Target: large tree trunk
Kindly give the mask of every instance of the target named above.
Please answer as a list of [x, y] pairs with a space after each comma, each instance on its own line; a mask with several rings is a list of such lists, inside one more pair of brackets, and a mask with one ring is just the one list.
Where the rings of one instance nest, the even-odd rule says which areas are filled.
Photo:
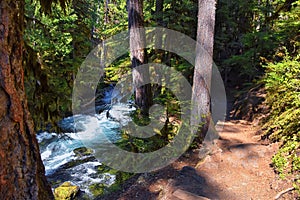
[[199, 0], [198, 4], [199, 8], [198, 13], [197, 43], [196, 48], [196, 56], [194, 74], [193, 80], [192, 97], [192, 102], [193, 108], [191, 111], [192, 116], [191, 123], [195, 131], [200, 129], [196, 128], [200, 125], [201, 127], [200, 132], [202, 140], [204, 138], [209, 126], [211, 117], [210, 110], [210, 92], [212, 72], [213, 58], [214, 29], [215, 23], [215, 0]]
[[16, 199], [25, 200], [40, 199], [42, 200], [53, 199], [53, 195], [51, 189], [46, 180], [44, 167], [40, 157], [38, 144], [33, 131], [33, 123], [29, 114], [25, 95], [24, 82], [24, 75], [22, 65], [23, 51], [24, 11], [24, 0], [1, 0], [0, 3], [0, 199]]
[[[145, 31], [139, 28], [143, 28], [144, 19], [143, 14], [143, 0], [128, 0], [127, 4], [128, 10], [128, 15], [130, 42], [130, 53], [133, 72], [132, 71], [133, 79], [133, 84], [136, 86], [141, 85], [149, 80], [150, 75], [148, 70], [136, 70], [137, 67], [147, 63], [147, 59], [146, 50], [144, 49], [145, 45]], [[147, 84], [139, 87], [135, 87], [135, 102], [141, 111], [141, 114], [145, 116], [149, 114], [149, 109], [152, 103], [152, 98], [151, 85]]]

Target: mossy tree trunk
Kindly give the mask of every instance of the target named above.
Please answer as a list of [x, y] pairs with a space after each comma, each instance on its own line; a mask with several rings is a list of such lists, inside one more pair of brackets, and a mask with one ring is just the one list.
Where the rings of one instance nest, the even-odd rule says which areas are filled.
[[18, 199], [22, 200], [26, 199], [30, 200], [37, 199], [45, 200], [54, 198], [50, 187], [46, 180], [44, 167], [40, 157], [38, 144], [33, 131], [33, 122], [28, 111], [24, 85], [24, 75], [22, 63], [23, 53], [24, 10], [24, 5], [25, 1], [21, 0], [1, 0], [0, 3], [0, 199]]

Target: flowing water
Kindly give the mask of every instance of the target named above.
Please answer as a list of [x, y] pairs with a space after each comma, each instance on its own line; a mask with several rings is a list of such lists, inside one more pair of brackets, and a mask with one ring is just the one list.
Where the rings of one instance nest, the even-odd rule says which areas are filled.
[[[40, 150], [43, 162], [45, 166], [46, 175], [53, 187], [56, 187], [63, 182], [68, 181], [80, 187], [80, 190], [91, 197], [90, 186], [96, 183], [102, 183], [109, 186], [115, 182], [116, 176], [108, 173], [100, 173], [97, 170], [102, 164], [99, 160], [95, 158], [92, 151], [84, 147], [84, 144], [80, 138], [88, 138], [92, 140], [97, 140], [101, 145], [101, 142], [107, 142], [107, 137], [112, 143], [120, 139], [120, 126], [125, 125], [131, 120], [129, 113], [135, 109], [128, 104], [121, 103], [109, 104], [111, 98], [116, 95], [110, 89], [105, 95], [102, 101], [104, 104], [99, 106], [106, 109], [99, 114], [89, 115], [77, 115], [66, 118], [59, 122], [61, 128], [68, 132], [63, 134], [43, 132], [36, 135], [40, 146]], [[109, 114], [107, 113], [109, 107]]]

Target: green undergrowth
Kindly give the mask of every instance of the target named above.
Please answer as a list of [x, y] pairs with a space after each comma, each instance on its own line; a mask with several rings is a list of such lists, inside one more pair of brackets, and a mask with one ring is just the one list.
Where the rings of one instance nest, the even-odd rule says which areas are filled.
[[94, 197], [100, 197], [106, 194], [108, 194], [116, 191], [121, 189], [121, 185], [126, 181], [135, 175], [132, 173], [124, 172], [113, 169], [105, 165], [102, 165], [98, 167], [97, 172], [103, 174], [107, 174], [107, 175], [109, 178], [109, 174], [117, 176], [116, 177], [116, 182], [111, 185], [107, 185], [103, 183], [95, 183], [89, 186], [89, 190], [90, 190]]
[[265, 136], [274, 141], [282, 142], [282, 146], [272, 160], [275, 170], [279, 173], [280, 177], [285, 178], [292, 179], [294, 183], [294, 187], [299, 191], [300, 181], [300, 65], [299, 58], [292, 58], [286, 55], [282, 61], [275, 63], [270, 63], [266, 68], [266, 75], [264, 79], [266, 90], [266, 102], [270, 109], [270, 111], [263, 128], [265, 129]]
[[[153, 100], [155, 104], [159, 104], [162, 108], [157, 108], [158, 110], [150, 111], [150, 116], [142, 116], [138, 109], [134, 112], [131, 115], [134, 124], [138, 125], [140, 127], [146, 127], [144, 128], [140, 128], [137, 130], [146, 132], [143, 134], [153, 134], [153, 136], [145, 138], [135, 137], [133, 133], [137, 131], [134, 127], [132, 128], [126, 128], [122, 130], [122, 139], [116, 143], [120, 147], [125, 150], [137, 153], [143, 153], [152, 152], [157, 150], [169, 144], [173, 140], [177, 133], [180, 128], [180, 103], [170, 91], [166, 88], [162, 87], [159, 95]], [[151, 122], [154, 126], [149, 126]]]

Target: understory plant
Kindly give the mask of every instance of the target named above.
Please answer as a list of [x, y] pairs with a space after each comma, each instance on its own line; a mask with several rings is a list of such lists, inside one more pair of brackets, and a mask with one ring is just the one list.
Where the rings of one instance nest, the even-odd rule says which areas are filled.
[[293, 58], [286, 54], [286, 55], [281, 62], [267, 64], [266, 75], [264, 79], [266, 90], [266, 102], [270, 109], [270, 111], [264, 126], [266, 136], [273, 141], [277, 141], [282, 142], [282, 145], [277, 153], [272, 160], [274, 168], [282, 178], [288, 178], [293, 180], [295, 189], [299, 191], [300, 179], [300, 66], [299, 57]]

